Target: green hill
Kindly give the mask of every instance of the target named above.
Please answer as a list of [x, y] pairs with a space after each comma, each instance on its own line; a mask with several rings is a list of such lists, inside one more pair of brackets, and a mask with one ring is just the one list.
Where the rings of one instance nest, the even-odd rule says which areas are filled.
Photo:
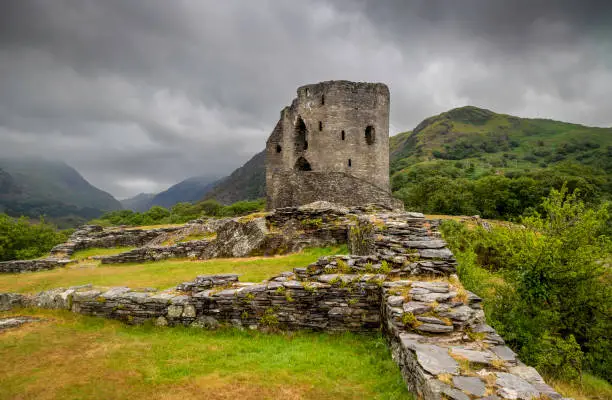
[[423, 121], [412, 131], [401, 133], [391, 138], [390, 144], [392, 188], [397, 197], [401, 197], [409, 208], [430, 212], [457, 214], [477, 213], [489, 217], [510, 217], [538, 204], [539, 199], [553, 187], [559, 187], [566, 181], [571, 189], [579, 188], [585, 200], [593, 202], [609, 198], [612, 193], [612, 128], [597, 128], [551, 120], [520, 118], [469, 106], [451, 110]]
[[63, 162], [51, 161], [39, 159], [22, 159], [2, 158], [0, 162], [0, 212], [4, 212], [12, 216], [24, 215], [34, 218], [44, 216], [61, 226], [73, 226], [99, 216], [105, 211], [121, 209], [121, 204], [109, 194], [95, 187], [88, 182], [74, 169]]

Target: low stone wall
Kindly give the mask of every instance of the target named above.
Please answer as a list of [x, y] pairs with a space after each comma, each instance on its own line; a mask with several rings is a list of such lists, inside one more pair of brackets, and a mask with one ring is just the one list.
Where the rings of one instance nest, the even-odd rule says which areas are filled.
[[[134, 323], [152, 320], [158, 325], [179, 325], [209, 328], [225, 325], [255, 329], [305, 329], [325, 331], [375, 331], [382, 329], [388, 339], [393, 355], [410, 390], [420, 398], [428, 400], [510, 399], [561, 398], [534, 369], [521, 363], [491, 326], [487, 325], [479, 297], [463, 288], [454, 272], [456, 263], [452, 254], [422, 214], [415, 213], [335, 209], [334, 216], [326, 219], [315, 210], [286, 210], [269, 215], [268, 225], [262, 218], [244, 221], [233, 221], [225, 232], [203, 246], [217, 257], [232, 252], [247, 254], [271, 238], [264, 231], [270, 223], [276, 235], [299, 226], [312, 225], [311, 232], [343, 226], [351, 248], [371, 254], [323, 257], [308, 266], [283, 273], [262, 283], [241, 283], [234, 274], [203, 276], [164, 291], [136, 291], [126, 287], [94, 288], [90, 285], [46, 291], [36, 295], [0, 294], [0, 310], [21, 307], [57, 308]], [[253, 242], [244, 238], [255, 237]]]
[[[48, 291], [32, 296], [13, 294], [0, 294], [0, 310], [18, 306], [67, 309], [77, 313], [121, 320], [131, 324], [152, 320], [159, 326], [179, 325], [213, 329], [221, 325], [253, 329], [269, 329], [365, 332], [383, 330], [389, 341], [393, 356], [411, 392], [424, 399], [506, 399], [561, 398], [534, 369], [521, 363], [491, 326], [486, 324], [480, 298], [462, 287], [455, 276], [433, 280], [390, 280], [385, 274], [320, 273], [304, 275], [304, 269], [297, 269], [262, 283], [240, 283], [234, 274], [202, 276], [166, 291], [134, 291], [126, 287], [103, 289], [86, 286]], [[317, 263], [325, 273], [338, 266], [328, 259]], [[355, 261], [354, 268], [359, 268], [359, 263], [368, 260], [382, 262], [374, 257], [361, 257], [344, 261]]]
[[70, 262], [69, 260], [49, 258], [48, 259], [26, 260], [19, 260], [0, 262], [0, 273], [13, 273], [30, 272], [53, 269], [64, 266]]
[[546, 384], [534, 368], [524, 365], [491, 326], [486, 324], [480, 298], [472, 293], [464, 290], [455, 278], [455, 283], [444, 281], [405, 281], [385, 282], [383, 289], [383, 327], [391, 344], [393, 358], [398, 364], [408, 388], [420, 398], [429, 399], [441, 399], [448, 398], [457, 400], [482, 399], [524, 399], [543, 398], [558, 399], [562, 397]]
[[122, 228], [105, 229], [99, 226], [91, 225], [87, 225], [80, 228], [72, 234], [68, 241], [55, 247], [51, 251], [51, 255], [58, 258], [68, 258], [76, 251], [91, 248], [135, 247], [143, 246], [160, 236], [181, 229], [181, 227], [173, 227], [152, 229], [148, 230], [138, 229], [120, 229]]
[[137, 263], [152, 261], [157, 261], [172, 258], [200, 258], [210, 244], [211, 240], [197, 240], [177, 244], [169, 246], [154, 246], [142, 247], [118, 254], [118, 255], [95, 257], [100, 260], [102, 264]]

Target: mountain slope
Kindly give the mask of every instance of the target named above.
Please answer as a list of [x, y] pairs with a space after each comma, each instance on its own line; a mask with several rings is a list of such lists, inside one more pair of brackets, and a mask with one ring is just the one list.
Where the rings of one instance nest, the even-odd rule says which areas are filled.
[[202, 176], [197, 176], [186, 179], [172, 186], [168, 189], [156, 195], [151, 199], [146, 210], [152, 206], [160, 206], [169, 208], [180, 202], [194, 202], [202, 199], [217, 181], [218, 177]]
[[214, 199], [224, 204], [230, 204], [242, 200], [254, 200], [260, 198], [265, 197], [265, 150], [254, 156], [246, 163], [241, 167], [237, 169], [230, 175], [217, 182], [212, 190], [205, 195], [204, 199]]
[[18, 159], [1, 158], [0, 163], [0, 212], [4, 212], [12, 216], [19, 216], [23, 215], [35, 218], [43, 216], [62, 227], [76, 226], [92, 218], [98, 217], [105, 211], [121, 209], [121, 204], [109, 194], [93, 186], [82, 177], [76, 170], [62, 162], [33, 159]]
[[58, 202], [81, 208], [89, 207], [101, 210], [114, 210], [121, 209], [120, 203], [109, 194], [95, 187], [88, 182], [74, 169], [63, 162], [38, 159], [19, 159], [1, 158], [0, 163], [0, 168], [10, 175], [20, 188], [24, 199], [33, 200], [44, 200], [52, 202]]
[[420, 161], [436, 159], [457, 160], [476, 158], [490, 161], [500, 166], [499, 155], [507, 154], [504, 158], [518, 159], [514, 166], [521, 165], [532, 168], [534, 164], [556, 162], [570, 159], [582, 162], [607, 146], [612, 145], [612, 128], [598, 128], [550, 120], [522, 118], [501, 114], [471, 106], [459, 108], [428, 118], [422, 122], [412, 131], [401, 133], [391, 138], [391, 171], [394, 172], [402, 168]]
[[148, 210], [151, 200], [157, 195], [153, 193], [141, 193], [133, 197], [121, 200], [119, 200], [124, 209], [131, 210], [137, 212], [142, 212]]
[[550, 120], [521, 118], [469, 106], [455, 109], [424, 120], [412, 131], [395, 135], [390, 142], [392, 190], [411, 209], [432, 213], [463, 214], [479, 214], [491, 218], [511, 218], [538, 206], [541, 198], [549, 193], [551, 188], [560, 188], [565, 182], [570, 190], [579, 189], [583, 199], [589, 203], [612, 198], [612, 128], [598, 128]]

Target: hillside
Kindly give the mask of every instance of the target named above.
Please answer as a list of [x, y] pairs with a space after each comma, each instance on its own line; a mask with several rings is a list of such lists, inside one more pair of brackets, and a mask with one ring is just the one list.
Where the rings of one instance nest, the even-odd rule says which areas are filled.
[[0, 211], [15, 216], [24, 215], [35, 218], [43, 215], [63, 226], [81, 223], [87, 220], [98, 216], [104, 211], [122, 209], [121, 204], [109, 194], [95, 187], [88, 182], [73, 168], [62, 162], [43, 160], [1, 158], [0, 163]]
[[260, 198], [265, 197], [265, 150], [254, 155], [250, 160], [241, 167], [237, 169], [230, 175], [217, 182], [210, 192], [209, 191], [203, 199], [214, 199], [226, 205], [242, 200], [254, 200]]
[[154, 196], [150, 201], [147, 208], [154, 206], [160, 206], [169, 208], [180, 202], [194, 202], [199, 200], [208, 193], [218, 178], [204, 175], [188, 178], [172, 186], [168, 189]]
[[[390, 137], [390, 170], [394, 194], [403, 200], [408, 208], [433, 213], [464, 214], [480, 214], [492, 218], [510, 218], [538, 205], [540, 198], [548, 194], [551, 187], [560, 187], [565, 181], [572, 189], [579, 188], [587, 202], [610, 198], [612, 191], [612, 128], [597, 128], [551, 120], [520, 118], [470, 106], [455, 109], [426, 119], [413, 130]], [[220, 181], [205, 197], [216, 199], [226, 204], [245, 199], [252, 199], [265, 196], [265, 176], [264, 153], [260, 152], [230, 176]]]
[[594, 202], [608, 198], [612, 193], [612, 128], [597, 128], [551, 120], [520, 118], [469, 106], [451, 110], [423, 121], [413, 130], [392, 137], [390, 147], [391, 161], [392, 189], [409, 207], [427, 212], [456, 213], [480, 213], [490, 217], [507, 217], [520, 214], [523, 210], [538, 205], [537, 200], [548, 193], [551, 187], [559, 187], [566, 181], [571, 189], [579, 188], [585, 200]]
[[138, 212], [142, 212], [148, 210], [150, 207], [150, 201], [157, 195], [154, 193], [141, 193], [133, 197], [121, 200], [120, 201], [124, 209], [130, 210]]

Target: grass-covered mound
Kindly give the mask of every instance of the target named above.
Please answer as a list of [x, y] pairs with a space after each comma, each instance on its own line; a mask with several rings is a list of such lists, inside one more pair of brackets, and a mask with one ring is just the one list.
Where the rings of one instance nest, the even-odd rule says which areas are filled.
[[275, 334], [227, 329], [208, 331], [195, 328], [156, 328], [152, 326], [126, 326], [119, 322], [82, 316], [63, 311], [26, 310], [18, 313], [44, 318], [43, 322], [34, 323], [0, 334], [0, 398], [51, 399], [268, 399], [411, 399], [397, 367], [393, 361], [382, 337], [377, 335], [295, 333]]
[[54, 288], [76, 286], [90, 283], [96, 286], [127, 286], [133, 288], [151, 287], [161, 289], [172, 287], [182, 282], [192, 280], [198, 275], [206, 275], [224, 273], [236, 273], [240, 275], [240, 280], [246, 282], [258, 282], [285, 271], [290, 271], [296, 267], [303, 267], [325, 255], [343, 254], [347, 252], [346, 246], [338, 247], [314, 248], [286, 256], [199, 260], [179, 260], [175, 259], [139, 264], [125, 264], [115, 265], [101, 264], [97, 261], [85, 258], [97, 255], [109, 255], [127, 249], [91, 249], [75, 253], [72, 258], [82, 261], [64, 268], [25, 274], [0, 274], [0, 292], [34, 293]]

